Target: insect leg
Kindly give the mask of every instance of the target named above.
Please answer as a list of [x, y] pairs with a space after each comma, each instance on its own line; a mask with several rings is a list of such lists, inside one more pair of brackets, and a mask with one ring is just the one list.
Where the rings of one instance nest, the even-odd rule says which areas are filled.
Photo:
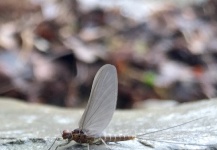
[[57, 140], [57, 138], [56, 138], [48, 150], [50, 150], [53, 146], [54, 144]]
[[67, 142], [59, 145], [54, 149], [56, 150], [60, 147], [64, 146], [70, 143], [71, 141], [72, 140], [68, 140]]
[[102, 142], [106, 147], [107, 148], [111, 150], [111, 149], [101, 137], [100, 139]]

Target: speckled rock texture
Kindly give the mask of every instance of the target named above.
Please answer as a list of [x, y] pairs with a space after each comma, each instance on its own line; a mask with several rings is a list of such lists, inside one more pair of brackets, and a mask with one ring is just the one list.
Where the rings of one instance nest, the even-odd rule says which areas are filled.
[[[107, 143], [111, 150], [128, 150], [135, 149], [139, 150], [150, 149], [217, 149], [217, 99], [205, 100], [197, 102], [184, 104], [176, 106], [166, 107], [160, 108], [128, 110], [117, 110], [115, 113], [111, 122], [104, 133], [106, 135], [133, 135], [138, 137], [134, 140], [115, 143]], [[48, 150], [56, 138], [58, 138], [53, 147], [51, 148], [54, 150], [57, 145], [67, 142], [61, 138], [61, 132], [65, 129], [72, 130], [78, 127], [79, 120], [84, 110], [82, 109], [66, 109], [54, 107], [35, 104], [27, 104], [16, 100], [1, 98], [0, 101], [0, 150]], [[81, 145], [71, 142], [72, 143], [58, 149], [77, 150], [88, 149], [86, 145]], [[99, 150], [110, 149], [104, 145], [91, 145], [89, 149]], [[181, 125], [180, 126], [161, 131], [140, 136], [136, 136], [138, 135], [160, 130], [177, 125]]]

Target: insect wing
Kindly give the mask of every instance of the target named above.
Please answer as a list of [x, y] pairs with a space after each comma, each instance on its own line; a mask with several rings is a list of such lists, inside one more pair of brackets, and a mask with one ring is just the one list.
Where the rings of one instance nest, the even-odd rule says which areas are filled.
[[114, 66], [110, 65], [107, 64], [100, 68], [100, 69], [97, 73], [94, 79], [89, 100], [83, 115], [79, 123], [79, 129], [85, 132], [87, 135], [96, 137], [101, 135], [103, 130], [106, 128], [112, 118], [114, 112], [116, 107], [117, 95], [118, 85], [116, 68]]

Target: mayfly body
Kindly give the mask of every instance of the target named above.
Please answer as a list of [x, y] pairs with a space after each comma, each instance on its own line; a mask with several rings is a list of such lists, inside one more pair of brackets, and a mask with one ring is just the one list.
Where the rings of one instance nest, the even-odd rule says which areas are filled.
[[[67, 140], [67, 142], [62, 144], [58, 145], [55, 150], [56, 150], [60, 147], [64, 146], [74, 140], [76, 142], [82, 144], [87, 144], [89, 149], [89, 145], [93, 144], [104, 143], [107, 147], [106, 142], [114, 142], [131, 140], [135, 139], [142, 140], [150, 140], [148, 139], [144, 139], [143, 136], [149, 134], [173, 128], [192, 122], [201, 118], [196, 119], [182, 124], [164, 129], [135, 136], [103, 136], [102, 134], [103, 130], [107, 127], [110, 122], [115, 111], [116, 107], [118, 88], [117, 72], [115, 66], [107, 64], [100, 68], [95, 77], [93, 83], [88, 103], [79, 123], [79, 128], [72, 131], [64, 130], [62, 134], [62, 138]], [[196, 143], [191, 145], [197, 145]], [[54, 143], [49, 149], [50, 150]], [[166, 142], [165, 140], [161, 142]], [[177, 142], [172, 142], [175, 143]], [[205, 145], [200, 145], [203, 146]]]
[[135, 138], [134, 136], [102, 136], [103, 131], [108, 125], [111, 120], [116, 107], [118, 88], [117, 72], [115, 67], [112, 65], [107, 64], [100, 68], [95, 77], [93, 83], [88, 103], [79, 123], [79, 128], [72, 131], [64, 130], [62, 134], [62, 138], [68, 140], [68, 142], [60, 145], [56, 147], [56, 149], [59, 147], [66, 145], [72, 141], [73, 140], [80, 144], [84, 143], [88, 143], [88, 150], [89, 148], [89, 144], [94, 144], [100, 142], [106, 144], [106, 142], [115, 142], [122, 141], [131, 140]]

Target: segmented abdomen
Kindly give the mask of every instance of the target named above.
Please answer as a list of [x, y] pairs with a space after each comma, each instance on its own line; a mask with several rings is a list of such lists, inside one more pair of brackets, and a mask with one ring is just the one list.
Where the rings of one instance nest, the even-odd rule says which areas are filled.
[[73, 134], [73, 140], [77, 142], [78, 143], [85, 143], [94, 144], [99, 142], [100, 143], [101, 143], [101, 139], [106, 142], [115, 142], [124, 141], [131, 140], [135, 139], [135, 136], [122, 136], [124, 135], [118, 136], [104, 136], [96, 138], [88, 136], [87, 136], [84, 134]]
[[106, 142], [115, 142], [124, 141], [131, 140], [135, 139], [135, 136], [126, 136], [120, 135], [122, 136], [102, 136], [101, 139], [102, 139]]

